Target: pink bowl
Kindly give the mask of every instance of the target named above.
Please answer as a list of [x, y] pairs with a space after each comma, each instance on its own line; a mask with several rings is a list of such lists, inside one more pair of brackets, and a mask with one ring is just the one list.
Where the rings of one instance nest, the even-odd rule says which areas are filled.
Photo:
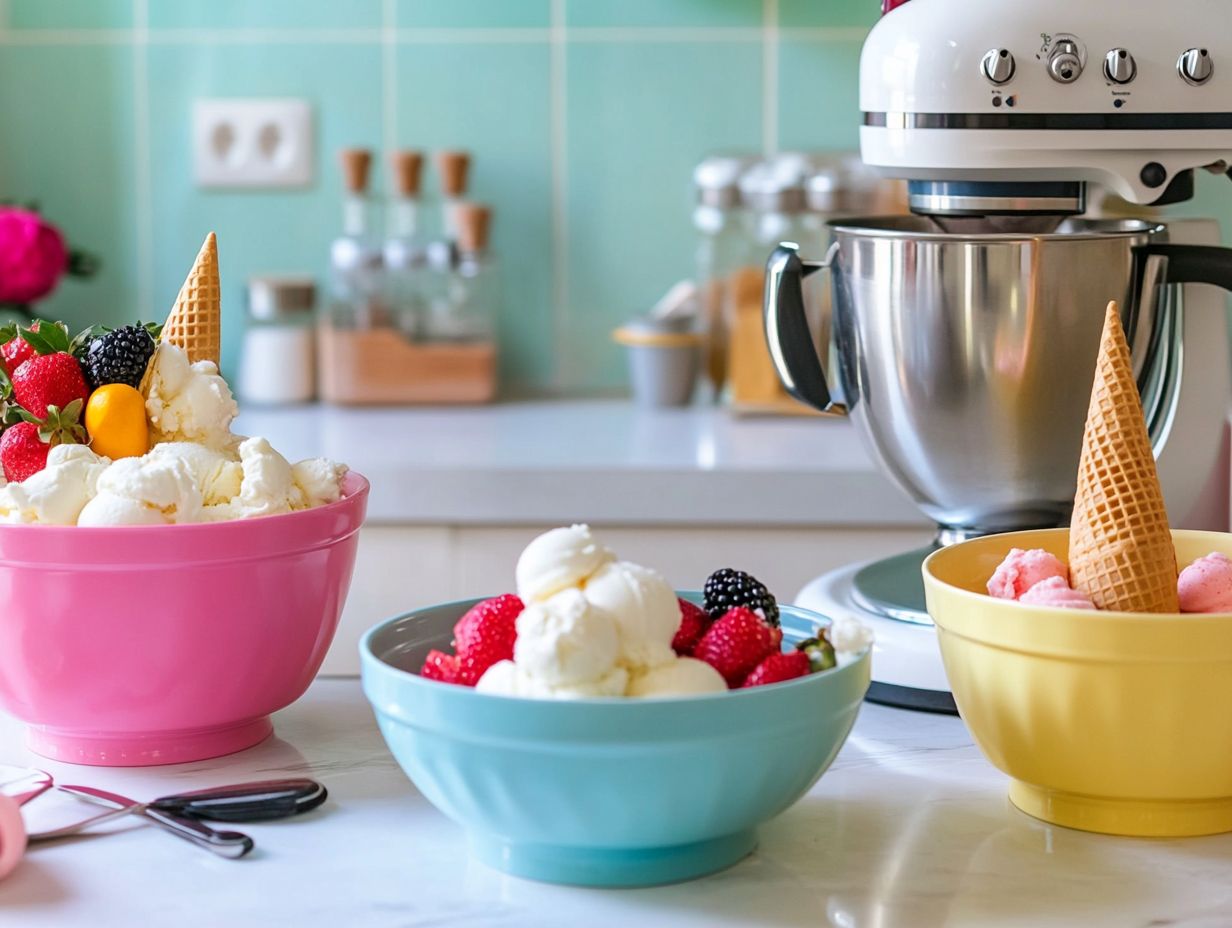
[[336, 630], [350, 583], [370, 485], [353, 472], [343, 480], [343, 499], [330, 505], [291, 514], [215, 524], [97, 528], [0, 525], [0, 706], [28, 724], [28, 744], [34, 752], [60, 761], [107, 766], [137, 766], [185, 762], [223, 755], [255, 745], [273, 731], [268, 715], [301, 697], [319, 668]]

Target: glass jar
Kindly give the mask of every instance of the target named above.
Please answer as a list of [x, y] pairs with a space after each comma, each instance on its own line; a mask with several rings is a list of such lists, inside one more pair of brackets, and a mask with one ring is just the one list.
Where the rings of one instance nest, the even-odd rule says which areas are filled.
[[347, 191], [343, 204], [343, 233], [332, 242], [330, 253], [330, 312], [332, 324], [342, 328], [368, 328], [384, 324], [389, 320], [384, 301], [382, 248], [376, 221], [376, 206], [366, 194], [372, 153], [363, 149], [347, 149], [341, 153]]
[[729, 277], [731, 300], [730, 330], [729, 403], [736, 411], [747, 413], [797, 413], [805, 409], [789, 397], [780, 382], [766, 347], [763, 324], [763, 308], [765, 264], [774, 248], [782, 241], [803, 242], [809, 234], [803, 182], [808, 172], [808, 160], [802, 155], [786, 154], [751, 164], [741, 175], [739, 183], [743, 211], [744, 249], [742, 264]]
[[446, 249], [432, 248], [426, 316], [423, 327], [423, 338], [437, 342], [477, 342], [494, 340], [499, 292], [499, 280], [497, 264], [488, 247], [491, 209], [481, 204], [463, 203], [455, 205], [451, 219], [458, 236], [456, 245]]
[[242, 344], [238, 386], [241, 399], [254, 404], [279, 405], [309, 402], [316, 397], [315, 330], [315, 284], [311, 277], [293, 276], [259, 276], [248, 279], [246, 325]]
[[699, 327], [704, 337], [704, 369], [715, 399], [721, 398], [727, 379], [731, 319], [733, 315], [731, 277], [745, 262], [747, 246], [741, 208], [739, 180], [750, 159], [738, 156], [715, 156], [703, 160], [696, 168], [693, 175], [696, 201], [692, 219], [697, 236], [695, 259]]

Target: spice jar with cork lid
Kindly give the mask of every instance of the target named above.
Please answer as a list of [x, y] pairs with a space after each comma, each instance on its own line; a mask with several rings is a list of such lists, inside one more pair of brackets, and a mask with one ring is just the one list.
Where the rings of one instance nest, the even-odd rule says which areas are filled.
[[449, 267], [441, 277], [443, 287], [431, 302], [423, 333], [429, 340], [459, 342], [490, 341], [494, 339], [496, 312], [499, 296], [497, 265], [488, 246], [492, 212], [489, 206], [475, 203], [458, 203], [453, 209], [452, 218], [458, 237]]
[[459, 150], [445, 150], [434, 153], [434, 164], [439, 177], [441, 200], [441, 240], [452, 243], [457, 241], [458, 231], [454, 222], [454, 209], [466, 196], [471, 157], [468, 152]]
[[400, 150], [391, 153], [390, 164], [395, 194], [390, 207], [388, 236], [383, 247], [386, 302], [397, 328], [408, 337], [414, 337], [422, 324], [426, 303], [427, 240], [421, 225], [420, 196], [423, 154], [413, 150]]
[[343, 206], [343, 232], [332, 244], [330, 254], [330, 315], [332, 324], [345, 328], [365, 328], [388, 323], [388, 314], [384, 304], [382, 250], [373, 216], [374, 206], [367, 194], [372, 155], [368, 149], [352, 148], [343, 150], [340, 154], [346, 193]]

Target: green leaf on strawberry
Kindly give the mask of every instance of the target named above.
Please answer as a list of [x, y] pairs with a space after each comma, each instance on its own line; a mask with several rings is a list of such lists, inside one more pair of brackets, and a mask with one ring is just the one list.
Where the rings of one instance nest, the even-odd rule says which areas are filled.
[[84, 402], [77, 398], [65, 406], [63, 410], [54, 405], [48, 406], [46, 418], [41, 420], [27, 411], [20, 410], [21, 419], [37, 426], [39, 439], [53, 447], [59, 444], [86, 444], [88, 440], [85, 428], [79, 423]]
[[39, 319], [30, 327], [21, 327], [18, 331], [21, 337], [40, 355], [48, 355], [69, 351], [71, 341], [67, 326], [61, 322], [53, 322]]

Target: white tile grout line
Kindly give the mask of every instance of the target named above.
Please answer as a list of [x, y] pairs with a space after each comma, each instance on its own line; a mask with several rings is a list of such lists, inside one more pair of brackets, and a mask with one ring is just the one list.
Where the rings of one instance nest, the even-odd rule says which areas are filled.
[[778, 147], [779, 122], [778, 118], [779, 98], [779, 69], [778, 0], [763, 0], [762, 50], [763, 54], [762, 145], [763, 155], [768, 156], [774, 154]]
[[134, 155], [137, 226], [136, 233], [138, 317], [144, 319], [154, 319], [153, 304], [154, 282], [152, 180], [150, 176], [151, 153], [150, 144], [148, 64], [148, 0], [133, 0], [133, 66], [135, 150]]
[[382, 15], [382, 148], [386, 165], [397, 143], [397, 89], [396, 66], [396, 0], [383, 0]]
[[[206, 45], [273, 44], [384, 44], [392, 31], [394, 44], [457, 44], [600, 43], [712, 43], [764, 41], [764, 28], [746, 27], [609, 27], [573, 28], [557, 37], [557, 28], [447, 28], [393, 29], [383, 26], [379, 28], [335, 29], [301, 28], [269, 29], [210, 29], [144, 28], [144, 43], [159, 45], [196, 44]], [[125, 44], [137, 41], [137, 29], [0, 29], [0, 45], [74, 45]], [[774, 26], [779, 39], [825, 42], [862, 41], [868, 30], [862, 27], [782, 27]], [[2, 14], [6, 0], [0, 0]]]
[[565, 0], [550, 0], [551, 36], [549, 71], [550, 113], [552, 257], [552, 334], [553, 358], [552, 385], [558, 393], [567, 387], [568, 378], [565, 363], [568, 354], [565, 349], [569, 319], [569, 256], [567, 194], [567, 144], [566, 131], [567, 109], [567, 61]]

